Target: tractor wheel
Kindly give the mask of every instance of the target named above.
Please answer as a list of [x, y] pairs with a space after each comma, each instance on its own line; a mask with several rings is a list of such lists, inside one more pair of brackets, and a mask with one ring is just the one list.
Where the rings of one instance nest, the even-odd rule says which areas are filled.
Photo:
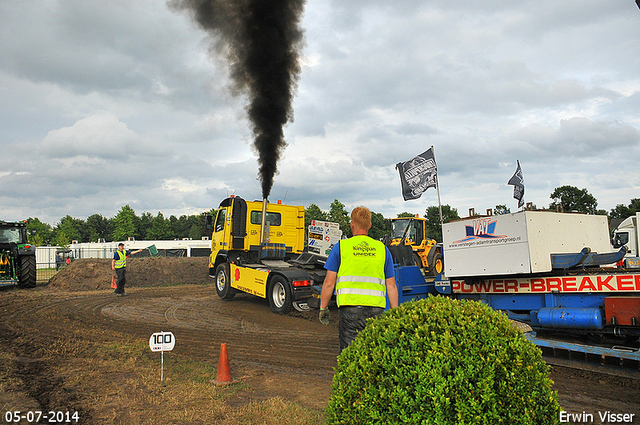
[[19, 282], [19, 286], [25, 288], [29, 287], [30, 288], [36, 287], [36, 262], [35, 255], [28, 255], [19, 257], [20, 265]]
[[290, 286], [282, 276], [275, 276], [269, 286], [269, 289], [267, 295], [271, 309], [274, 313], [283, 314], [289, 312], [292, 306], [292, 300], [293, 298]]
[[430, 276], [436, 276], [444, 270], [444, 268], [443, 257], [441, 253], [436, 253], [434, 256], [432, 263], [430, 266], [429, 271]]
[[236, 292], [230, 285], [231, 282], [230, 277], [230, 269], [228, 263], [223, 263], [217, 266], [215, 274], [215, 282], [217, 295], [222, 299], [227, 300], [231, 299], [235, 296]]

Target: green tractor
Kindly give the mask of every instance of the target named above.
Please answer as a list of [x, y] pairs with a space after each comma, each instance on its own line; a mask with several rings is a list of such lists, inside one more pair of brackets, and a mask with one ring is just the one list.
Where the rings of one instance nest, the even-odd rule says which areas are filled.
[[20, 287], [36, 287], [36, 247], [27, 242], [26, 222], [9, 223], [5, 222], [0, 222], [0, 286], [14, 285], [16, 284]]

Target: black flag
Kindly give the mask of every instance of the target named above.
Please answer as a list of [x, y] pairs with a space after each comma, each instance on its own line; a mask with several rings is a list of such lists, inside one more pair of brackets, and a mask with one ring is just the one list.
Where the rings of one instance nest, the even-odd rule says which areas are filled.
[[423, 153], [408, 161], [396, 164], [396, 167], [399, 171], [402, 187], [402, 193], [405, 201], [419, 198], [424, 191], [431, 187], [437, 187], [437, 167], [432, 147]]
[[518, 200], [518, 208], [522, 207], [524, 204], [524, 181], [521, 168], [518, 159], [517, 164], [517, 168], [514, 174], [508, 182], [507, 185], [513, 185], [514, 187], [513, 197]]

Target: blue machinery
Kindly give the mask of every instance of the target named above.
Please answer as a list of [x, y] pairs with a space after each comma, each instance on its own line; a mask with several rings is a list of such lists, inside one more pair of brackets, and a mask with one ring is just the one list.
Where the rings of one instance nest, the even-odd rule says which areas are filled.
[[[591, 274], [587, 282], [595, 282], [616, 289], [616, 293], [606, 292], [577, 292], [570, 293], [558, 291], [547, 293], [513, 292], [509, 293], [481, 293], [482, 281], [468, 284], [463, 280], [453, 282], [441, 275], [434, 277], [425, 277], [417, 266], [396, 264], [396, 280], [400, 303], [425, 298], [431, 295], [443, 295], [457, 298], [478, 300], [497, 310], [504, 311], [510, 319], [525, 323], [532, 327], [532, 331], [524, 333], [527, 338], [545, 351], [563, 350], [599, 359], [604, 363], [608, 357], [632, 362], [637, 370], [640, 364], [640, 351], [637, 347], [640, 340], [640, 292], [638, 292], [640, 284], [640, 273], [629, 273], [616, 280], [623, 282], [616, 287], [610, 274], [597, 275]], [[634, 347], [590, 345], [566, 340], [550, 339], [537, 335], [545, 330], [566, 335], [573, 334], [579, 335], [592, 334], [603, 338], [635, 340]], [[554, 277], [546, 279], [576, 289], [580, 274], [570, 278]], [[532, 285], [530, 277], [523, 280], [514, 279], [509, 281], [514, 289], [519, 285]], [[573, 261], [562, 260], [568, 263], [584, 260], [589, 256], [589, 252], [585, 252], [575, 256]], [[505, 280], [497, 280], [505, 291]], [[634, 290], [629, 292], [619, 291], [620, 287]], [[489, 288], [488, 284], [484, 282], [484, 289]]]

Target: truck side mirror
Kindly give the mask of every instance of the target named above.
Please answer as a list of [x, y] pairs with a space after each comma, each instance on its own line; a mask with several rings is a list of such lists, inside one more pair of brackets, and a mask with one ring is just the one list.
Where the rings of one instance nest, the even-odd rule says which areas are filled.
[[213, 230], [213, 216], [209, 214], [206, 214], [205, 217], [205, 229], [210, 232]]

